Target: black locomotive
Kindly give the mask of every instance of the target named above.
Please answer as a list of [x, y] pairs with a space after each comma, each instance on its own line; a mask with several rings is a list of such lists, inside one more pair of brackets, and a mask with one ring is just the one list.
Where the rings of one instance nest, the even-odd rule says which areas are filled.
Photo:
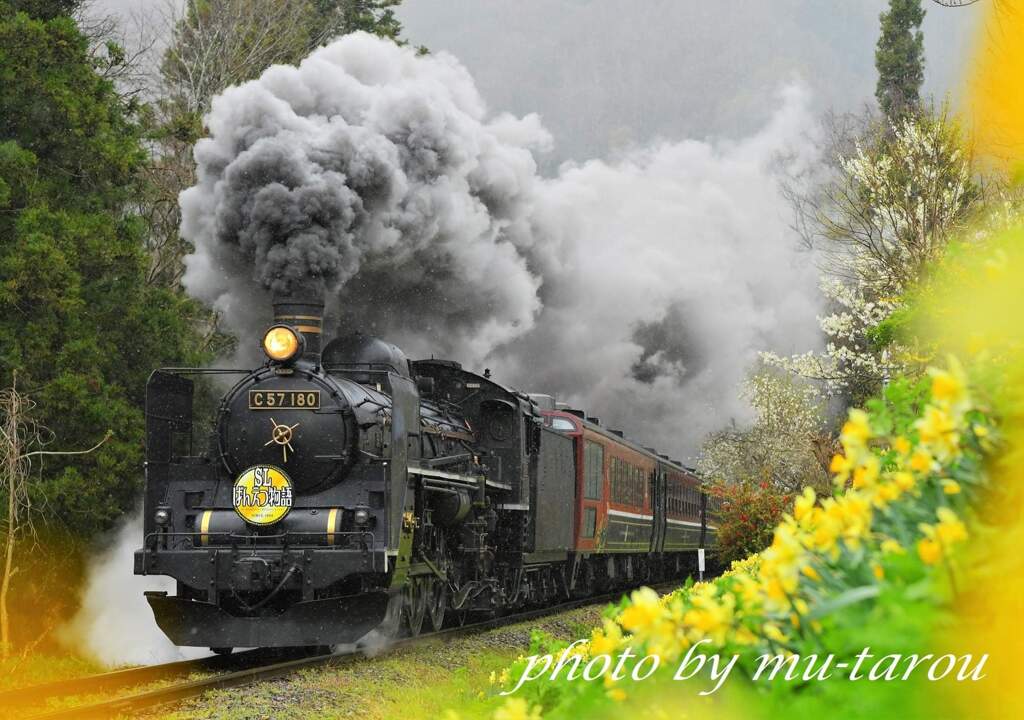
[[[685, 574], [694, 570], [698, 551], [714, 549], [713, 503], [688, 469], [546, 396], [521, 394], [447, 360], [409, 361], [397, 347], [359, 333], [334, 339], [321, 349], [323, 303], [315, 300], [290, 298], [274, 303], [275, 322], [262, 339], [267, 362], [254, 370], [167, 369], [153, 372], [146, 391], [147, 446], [144, 543], [135, 556], [135, 574], [171, 576], [177, 583], [177, 594], [146, 593], [159, 625], [175, 644], [215, 648], [326, 645], [356, 641], [372, 629], [413, 634], [465, 619], [468, 613], [494, 613]], [[193, 451], [201, 425], [193, 419], [194, 376], [214, 372], [235, 372], [242, 377], [221, 400], [206, 450]]]

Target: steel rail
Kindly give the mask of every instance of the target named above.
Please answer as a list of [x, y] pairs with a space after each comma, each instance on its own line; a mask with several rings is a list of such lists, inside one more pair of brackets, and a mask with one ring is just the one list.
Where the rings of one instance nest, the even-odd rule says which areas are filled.
[[[210, 690], [240, 686], [287, 675], [299, 669], [320, 666], [326, 667], [348, 665], [363, 658], [365, 648], [358, 645], [341, 652], [301, 657], [224, 673], [210, 677], [184, 682], [81, 706], [60, 708], [28, 716], [23, 720], [48, 720], [95, 717], [107, 718], [198, 696]], [[442, 638], [453, 638], [540, 618], [584, 607], [615, 601], [635, 587], [601, 595], [576, 599], [554, 605], [487, 619], [472, 623], [410, 637], [398, 638], [384, 644], [373, 656], [379, 656], [420, 642]], [[167, 668], [180, 665], [184, 671], [189, 663], [193, 665], [199, 661], [183, 661], [166, 665], [122, 671], [92, 677], [99, 679], [139, 670]], [[655, 590], [677, 589], [682, 581], [652, 585]], [[65, 681], [37, 687], [84, 684], [91, 678], [83, 678], [77, 681]], [[208, 660], [227, 660], [261, 652], [256, 650], [233, 656], [224, 656]]]
[[196, 672], [217, 672], [245, 666], [251, 663], [265, 661], [268, 655], [285, 656], [294, 656], [301, 653], [299, 648], [255, 649], [229, 655], [216, 655], [153, 665], [126, 668], [105, 673], [63, 679], [25, 687], [12, 688], [0, 691], [0, 707], [8, 709], [37, 705], [51, 699], [127, 688]]

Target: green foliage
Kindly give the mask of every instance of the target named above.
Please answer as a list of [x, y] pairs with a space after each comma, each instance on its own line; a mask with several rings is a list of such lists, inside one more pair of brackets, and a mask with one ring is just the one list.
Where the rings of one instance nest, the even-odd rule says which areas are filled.
[[402, 0], [312, 0], [320, 27], [330, 28], [332, 35], [340, 35], [358, 31], [363, 31], [400, 42], [402, 25], [395, 15], [394, 8], [400, 5]]
[[37, 418], [52, 433], [53, 449], [80, 449], [94, 445], [111, 428], [115, 437], [92, 456], [44, 459], [31, 485], [36, 507], [65, 528], [85, 537], [108, 528], [133, 505], [142, 479], [143, 395], [146, 378], [153, 367], [204, 360], [194, 325], [201, 309], [178, 293], [145, 284], [148, 261], [142, 241], [143, 222], [125, 211], [139, 189], [137, 176], [147, 159], [134, 127], [112, 85], [94, 72], [86, 41], [70, 18], [34, 19], [25, 14], [0, 14], [0, 338], [0, 377], [5, 385], [16, 368], [25, 391], [38, 403]]
[[4, 5], [16, 12], [23, 12], [32, 17], [40, 19], [52, 19], [61, 15], [69, 16], [82, 4], [83, 0], [4, 0]]
[[880, 434], [895, 435], [909, 435], [914, 421], [921, 415], [921, 410], [929, 399], [929, 381], [927, 377], [898, 377], [883, 388], [879, 396], [868, 400], [866, 406], [872, 418], [872, 428]]
[[910, 112], [916, 110], [919, 104], [919, 93], [924, 73], [924, 58], [923, 35], [920, 29], [925, 13], [920, 0], [890, 0], [890, 9], [880, 15], [881, 31], [876, 49], [875, 62], [879, 74], [876, 90], [876, 97], [883, 112], [892, 122]]

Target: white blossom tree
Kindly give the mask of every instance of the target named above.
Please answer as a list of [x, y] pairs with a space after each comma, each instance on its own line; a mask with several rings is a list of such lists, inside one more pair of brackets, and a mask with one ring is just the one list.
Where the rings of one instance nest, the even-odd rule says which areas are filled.
[[698, 470], [703, 477], [713, 482], [726, 483], [764, 483], [784, 492], [796, 492], [809, 485], [822, 489], [828, 485], [827, 463], [831, 456], [831, 439], [824, 429], [824, 401], [814, 384], [769, 367], [762, 367], [751, 375], [741, 389], [741, 396], [749, 402], [755, 411], [756, 419], [751, 427], [741, 428], [734, 425], [711, 435], [703, 446], [698, 463]]
[[871, 395], [895, 373], [909, 371], [916, 362], [914, 349], [902, 346], [885, 331], [884, 324], [905, 306], [904, 292], [926, 279], [927, 270], [939, 259], [953, 234], [962, 230], [981, 196], [959, 129], [944, 113], [907, 117], [890, 128], [874, 128], [847, 146], [853, 149], [838, 158], [835, 176], [812, 195], [797, 199], [798, 226], [824, 263], [822, 289], [831, 311], [818, 319], [826, 342], [824, 351], [781, 357], [771, 352], [761, 355], [765, 363], [821, 383], [826, 395], [856, 403]]

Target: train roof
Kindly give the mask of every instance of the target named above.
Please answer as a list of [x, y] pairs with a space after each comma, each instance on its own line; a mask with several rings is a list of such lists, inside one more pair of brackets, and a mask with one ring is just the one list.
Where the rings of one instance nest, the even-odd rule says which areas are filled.
[[581, 428], [602, 436], [612, 442], [629, 448], [661, 464], [699, 479], [695, 470], [684, 465], [680, 462], [662, 454], [651, 448], [641, 445], [635, 441], [624, 436], [621, 431], [609, 429], [594, 421], [597, 418], [588, 418], [578, 412], [572, 412], [566, 409], [557, 409], [553, 410], [542, 410], [543, 416], [568, 418]]

